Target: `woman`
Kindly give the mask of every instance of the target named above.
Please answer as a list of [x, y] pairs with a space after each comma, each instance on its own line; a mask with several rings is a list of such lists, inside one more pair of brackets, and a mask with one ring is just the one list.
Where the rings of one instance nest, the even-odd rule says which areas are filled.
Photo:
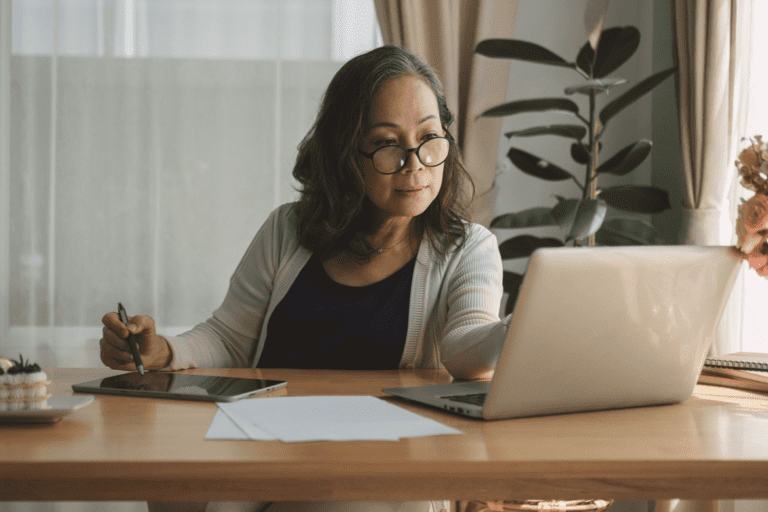
[[384, 46], [350, 60], [336, 73], [323, 98], [316, 122], [302, 143], [293, 173], [302, 187], [299, 202], [278, 207], [259, 230], [235, 271], [223, 303], [208, 320], [176, 338], [159, 336], [150, 316], [133, 316], [127, 330], [114, 312], [105, 315], [100, 359], [112, 369], [136, 370], [125, 340], [129, 333], [136, 335], [145, 369], [168, 370], [202, 367], [338, 368], [347, 369], [446, 368], [457, 379], [481, 378], [493, 370], [506, 330], [506, 321], [499, 321], [502, 269], [496, 238], [482, 226], [467, 223], [465, 191], [472, 185], [448, 129], [453, 120], [435, 72], [403, 48]]

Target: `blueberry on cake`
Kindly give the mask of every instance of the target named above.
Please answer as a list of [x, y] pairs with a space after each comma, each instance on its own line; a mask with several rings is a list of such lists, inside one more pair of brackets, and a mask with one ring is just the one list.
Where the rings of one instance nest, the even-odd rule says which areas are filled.
[[11, 411], [37, 409], [43, 409], [47, 407], [47, 399], [50, 395], [47, 391], [48, 380], [46, 375], [37, 363], [32, 364], [28, 361], [24, 361], [20, 354], [18, 361], [12, 360], [0, 359], [0, 411]]

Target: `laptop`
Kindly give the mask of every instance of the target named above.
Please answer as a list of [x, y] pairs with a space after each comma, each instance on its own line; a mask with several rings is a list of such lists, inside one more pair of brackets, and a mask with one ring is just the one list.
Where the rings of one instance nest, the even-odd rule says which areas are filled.
[[531, 256], [493, 377], [490, 381], [466, 381], [440, 385], [382, 389], [386, 393], [467, 416], [491, 420], [678, 403], [691, 396], [742, 262], [735, 248], [715, 246], [632, 246], [537, 249]]

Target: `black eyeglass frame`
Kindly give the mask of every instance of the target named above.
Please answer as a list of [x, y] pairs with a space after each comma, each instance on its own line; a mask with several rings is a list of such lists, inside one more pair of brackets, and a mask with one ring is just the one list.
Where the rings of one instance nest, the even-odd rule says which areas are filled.
[[[450, 146], [454, 144], [455, 141], [447, 130], [445, 130], [446, 135], [442, 137], [434, 137], [424, 141], [419, 146], [412, 148], [407, 148], [397, 145], [389, 145], [378, 148], [375, 151], [368, 153], [358, 149], [359, 155], [366, 157], [372, 161], [374, 169], [381, 174], [386, 175], [391, 175], [400, 172], [406, 165], [411, 153], [415, 152], [418, 160], [427, 167], [435, 167], [441, 165], [447, 160], [447, 156], [444, 160], [436, 164], [430, 165], [422, 161], [419, 155], [419, 151], [423, 145], [436, 139], [446, 139], [449, 143], [449, 154], [450, 152]], [[373, 158], [376, 152], [390, 147], [396, 147], [401, 149], [406, 152], [405, 163], [395, 171], [387, 173], [383, 172], [376, 168]]]

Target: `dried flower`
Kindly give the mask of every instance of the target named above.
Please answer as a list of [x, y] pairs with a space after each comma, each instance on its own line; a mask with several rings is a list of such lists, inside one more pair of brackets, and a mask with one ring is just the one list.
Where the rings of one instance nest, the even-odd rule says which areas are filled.
[[768, 145], [762, 141], [761, 136], [756, 136], [755, 141], [751, 141], [751, 145], [740, 153], [736, 165], [742, 179], [741, 184], [746, 188], [755, 192], [755, 195], [748, 200], [742, 202], [738, 209], [739, 215], [736, 223], [737, 247], [750, 266], [761, 276], [768, 277], [768, 217]]
[[741, 151], [735, 164], [741, 177], [741, 185], [746, 188], [753, 191], [758, 194], [768, 195], [768, 144], [762, 141], [762, 136], [757, 135], [754, 141], [750, 140], [750, 146]]
[[764, 243], [759, 249], [751, 253], [745, 255], [745, 259], [751, 268], [755, 269], [758, 274], [764, 277], [768, 277], [768, 251]]

